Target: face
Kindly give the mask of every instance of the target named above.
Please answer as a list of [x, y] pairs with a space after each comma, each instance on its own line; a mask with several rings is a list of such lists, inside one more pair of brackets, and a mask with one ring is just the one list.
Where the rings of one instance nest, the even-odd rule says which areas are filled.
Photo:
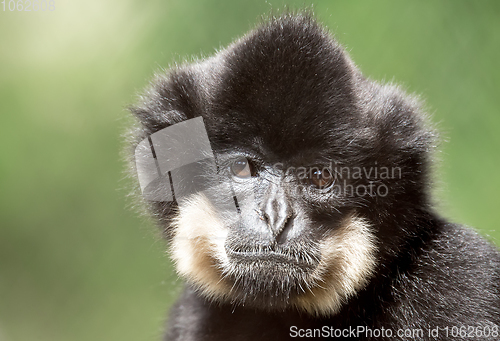
[[[375, 238], [370, 223], [358, 213], [351, 199], [342, 195], [342, 188], [347, 184], [324, 150], [286, 150], [285, 154], [266, 144], [264, 137], [255, 136], [251, 146], [243, 146], [236, 141], [231, 147], [226, 139], [223, 143], [212, 138], [219, 176], [225, 180], [223, 186], [214, 186], [209, 189], [192, 194], [178, 201], [179, 208], [173, 222], [172, 256], [176, 263], [178, 271], [206, 295], [215, 300], [280, 309], [295, 307], [313, 314], [330, 314], [336, 312], [347, 299], [365, 286], [375, 266]], [[221, 204], [221, 198], [229, 198], [234, 205]]]

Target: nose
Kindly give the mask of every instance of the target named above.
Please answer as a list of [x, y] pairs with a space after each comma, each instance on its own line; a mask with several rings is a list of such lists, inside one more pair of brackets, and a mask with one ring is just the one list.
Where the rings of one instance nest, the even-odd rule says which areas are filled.
[[277, 185], [271, 185], [268, 189], [263, 201], [261, 209], [262, 213], [262, 217], [268, 226], [275, 238], [277, 238], [287, 227], [291, 225], [293, 215], [293, 211], [282, 188]]

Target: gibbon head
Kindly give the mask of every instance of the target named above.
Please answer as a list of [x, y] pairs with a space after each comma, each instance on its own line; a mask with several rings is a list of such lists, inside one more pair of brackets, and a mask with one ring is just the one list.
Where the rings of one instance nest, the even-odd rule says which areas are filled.
[[363, 77], [342, 47], [307, 14], [285, 14], [278, 18], [272, 18], [212, 57], [202, 61], [177, 67], [157, 77], [133, 111], [140, 123], [135, 146], [137, 168], [144, 196], [171, 241], [171, 254], [181, 275], [203, 295], [212, 300], [271, 310], [297, 309], [319, 315], [334, 314], [353, 296], [366, 287], [381, 261], [398, 250], [409, 232], [392, 222], [427, 206], [427, 155], [432, 139], [431, 131], [426, 129], [416, 101], [391, 85], [380, 85]]

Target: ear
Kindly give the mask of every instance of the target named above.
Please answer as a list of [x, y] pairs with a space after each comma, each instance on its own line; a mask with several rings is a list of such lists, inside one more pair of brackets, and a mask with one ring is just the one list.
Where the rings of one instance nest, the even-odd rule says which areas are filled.
[[399, 155], [403, 154], [412, 157], [417, 157], [420, 159], [426, 159], [428, 154], [432, 152], [435, 146], [437, 138], [437, 133], [430, 123], [428, 117], [422, 108], [422, 104], [418, 97], [407, 94], [400, 88], [391, 84], [385, 85], [372, 84], [371, 86], [375, 88], [376, 94], [368, 103], [368, 114], [375, 124], [376, 130], [376, 136], [381, 149], [388, 151], [392, 151]]
[[377, 166], [381, 169], [385, 167], [399, 168], [399, 174], [383, 181], [391, 190], [385, 198], [379, 197], [377, 204], [380, 209], [384, 203], [399, 202], [402, 206], [405, 202], [411, 207], [416, 207], [427, 204], [432, 181], [430, 172], [431, 162], [435, 157], [434, 151], [436, 146], [437, 136], [435, 129], [430, 123], [419, 99], [415, 96], [408, 95], [398, 87], [390, 84], [382, 85], [372, 81], [360, 84], [373, 95], [365, 96], [364, 102], [366, 127], [372, 127], [372, 133], [367, 135], [366, 145], [370, 146], [365, 154], [378, 162]]

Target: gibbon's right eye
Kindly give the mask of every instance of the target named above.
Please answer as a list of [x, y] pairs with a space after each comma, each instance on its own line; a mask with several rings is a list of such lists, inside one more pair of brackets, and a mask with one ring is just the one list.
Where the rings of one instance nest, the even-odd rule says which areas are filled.
[[309, 180], [310, 182], [315, 188], [322, 189], [329, 187], [334, 181], [334, 179], [329, 170], [325, 169], [321, 170], [319, 169], [315, 169], [311, 174]]
[[243, 179], [247, 179], [254, 175], [254, 170], [252, 166], [248, 160], [244, 157], [240, 157], [232, 162], [231, 166], [230, 166], [232, 174], [237, 177]]

